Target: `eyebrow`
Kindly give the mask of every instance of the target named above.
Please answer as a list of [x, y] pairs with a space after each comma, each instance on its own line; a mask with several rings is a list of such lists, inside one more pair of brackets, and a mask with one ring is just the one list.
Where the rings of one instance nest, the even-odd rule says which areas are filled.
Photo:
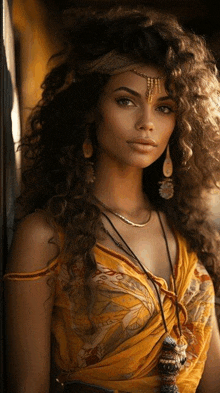
[[141, 94], [140, 94], [137, 92], [127, 87], [120, 87], [116, 89], [115, 88], [114, 92], [122, 90], [124, 90], [137, 97], [141, 98]]
[[173, 96], [170, 96], [166, 95], [168, 96], [159, 97], [158, 100], [159, 101], [172, 100], [173, 101], [175, 100], [171, 97]]
[[[123, 90], [128, 92], [133, 95], [139, 98], [141, 98], [141, 94], [140, 94], [137, 92], [127, 87], [120, 87], [116, 89], [115, 88], [114, 92]], [[159, 101], [172, 100], [173, 102], [173, 98], [172, 97], [167, 95], [168, 96], [159, 97], [158, 100]]]

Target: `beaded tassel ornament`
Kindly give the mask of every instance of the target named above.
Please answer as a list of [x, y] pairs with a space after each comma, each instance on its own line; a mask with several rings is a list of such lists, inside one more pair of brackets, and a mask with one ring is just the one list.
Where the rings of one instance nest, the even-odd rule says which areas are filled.
[[185, 339], [181, 336], [178, 343], [169, 335], [167, 335], [163, 342], [160, 356], [158, 364], [158, 369], [160, 376], [161, 382], [161, 386], [160, 393], [180, 393], [176, 384], [176, 377], [184, 364], [185, 364], [186, 360], [186, 351], [187, 345]]
[[[177, 291], [175, 279], [169, 247], [165, 231], [159, 212], [157, 212], [158, 217], [162, 230], [165, 243], [173, 280], [175, 296], [175, 307], [179, 334], [179, 338], [177, 341], [169, 335], [160, 294], [156, 284], [148, 272], [123, 238], [115, 227], [108, 216], [103, 211], [102, 213], [105, 217], [119, 237], [122, 242], [117, 241], [105, 227], [102, 228], [108, 236], [112, 239], [114, 243], [131, 257], [135, 259], [153, 285], [157, 294], [158, 299], [161, 312], [161, 315], [166, 335], [165, 339], [163, 341], [158, 363], [158, 370], [160, 377], [161, 384], [160, 389], [160, 393], [180, 393], [176, 384], [176, 377], [186, 361], [186, 356], [187, 342], [182, 334], [181, 325], [179, 315], [179, 309], [177, 297]], [[123, 245], [123, 243], [126, 247], [126, 250]]]

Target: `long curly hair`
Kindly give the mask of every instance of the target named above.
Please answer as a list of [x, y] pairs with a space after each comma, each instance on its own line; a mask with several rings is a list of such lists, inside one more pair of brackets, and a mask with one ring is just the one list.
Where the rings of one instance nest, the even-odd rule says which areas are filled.
[[218, 232], [207, 219], [206, 192], [217, 186], [220, 175], [220, 137], [219, 86], [217, 71], [213, 57], [207, 48], [202, 38], [191, 32], [184, 31], [174, 17], [143, 8], [131, 9], [120, 6], [107, 12], [91, 10], [69, 10], [66, 14], [66, 22], [64, 50], [55, 56], [57, 62], [44, 80], [42, 98], [33, 110], [28, 120], [28, 131], [22, 140], [21, 146], [28, 165], [23, 173], [24, 189], [19, 200], [27, 214], [39, 209], [44, 209], [53, 222], [58, 226], [65, 235], [64, 252], [68, 256], [67, 263], [70, 274], [73, 274], [73, 267], [77, 260], [84, 263], [88, 276], [95, 266], [92, 252], [101, 223], [101, 211], [93, 201], [90, 187], [86, 182], [87, 164], [82, 152], [82, 146], [88, 132], [88, 128], [94, 146], [96, 146], [96, 124], [88, 124], [88, 114], [96, 107], [106, 83], [114, 72], [121, 68], [134, 64], [153, 65], [162, 69], [166, 77], [165, 88], [177, 104], [176, 125], [170, 140], [170, 149], [174, 167], [175, 194], [171, 201], [160, 198], [158, 191], [158, 183], [161, 179], [164, 154], [149, 167], [144, 169], [143, 188], [154, 208], [163, 211], [171, 225], [187, 239], [190, 249], [195, 251], [210, 273], [217, 289], [219, 284], [218, 265]]

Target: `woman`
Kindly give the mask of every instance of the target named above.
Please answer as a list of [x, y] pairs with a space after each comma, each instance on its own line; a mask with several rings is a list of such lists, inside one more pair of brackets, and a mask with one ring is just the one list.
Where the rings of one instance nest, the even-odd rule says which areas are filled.
[[27, 215], [17, 228], [5, 277], [6, 284], [9, 385], [9, 392], [49, 392], [51, 347], [57, 370], [57, 384], [67, 392], [207, 392], [212, 393], [220, 391], [219, 363], [220, 359], [220, 342], [214, 309], [214, 289], [211, 276], [217, 291], [219, 282], [218, 269], [218, 231], [207, 221], [206, 194], [219, 181], [219, 132], [220, 120], [218, 99], [219, 89], [215, 64], [202, 39], [191, 33], [185, 32], [173, 18], [144, 9], [132, 10], [121, 8], [104, 13], [91, 11], [68, 15], [68, 44], [59, 64], [49, 73], [44, 81], [42, 99], [32, 113], [29, 123], [30, 133], [24, 138], [22, 146], [31, 164], [24, 174], [24, 191], [20, 200]]

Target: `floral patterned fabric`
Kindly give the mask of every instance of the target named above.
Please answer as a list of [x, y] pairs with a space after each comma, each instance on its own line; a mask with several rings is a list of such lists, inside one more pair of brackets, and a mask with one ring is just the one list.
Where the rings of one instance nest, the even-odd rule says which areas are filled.
[[[80, 262], [74, 264], [74, 278], [70, 283], [65, 261], [58, 259], [46, 268], [39, 271], [28, 273], [8, 273], [4, 279], [21, 280], [35, 280], [55, 272], [57, 276], [54, 308], [52, 318], [52, 331], [55, 343], [53, 350], [56, 364], [60, 372], [58, 380], [62, 382], [75, 380], [103, 387], [117, 392], [140, 393], [159, 393], [159, 380], [157, 365], [165, 332], [158, 300], [151, 283], [137, 265], [126, 257], [97, 243], [94, 249], [94, 254], [97, 264], [96, 272], [91, 276], [89, 285], [86, 285], [85, 273]], [[199, 261], [195, 253], [188, 252], [185, 240], [178, 235], [178, 256], [174, 271], [178, 295], [179, 312], [184, 340], [188, 343], [187, 354], [187, 361], [177, 377], [177, 383], [180, 393], [195, 393], [203, 371], [211, 336], [214, 311], [214, 290], [212, 282], [205, 268]], [[164, 279], [151, 275], [160, 290], [164, 313], [169, 334], [178, 340], [179, 336], [177, 325], [174, 286], [172, 276], [168, 287]]]
[[[84, 272], [79, 263], [75, 268], [75, 278], [66, 292], [62, 291], [69, 279], [65, 264], [61, 262], [57, 285], [52, 330], [56, 340], [55, 353], [55, 360], [61, 372], [59, 376], [60, 382], [78, 380], [118, 391], [137, 393], [144, 392], [159, 392], [159, 379], [157, 369], [158, 359], [165, 333], [157, 297], [145, 274], [134, 263], [124, 256], [101, 245], [97, 244], [94, 250], [98, 270], [91, 277], [89, 294], [86, 290]], [[187, 353], [187, 362], [177, 378], [177, 383], [180, 393], [194, 393], [202, 375], [211, 336], [214, 305], [214, 291], [212, 282], [205, 268], [198, 260], [194, 253], [188, 253], [185, 241], [178, 235], [179, 253], [175, 273], [183, 335], [188, 344]], [[174, 288], [171, 276], [169, 289], [165, 280], [151, 275], [159, 287], [163, 301], [163, 307], [169, 333], [176, 339], [179, 337], [176, 316]]]

